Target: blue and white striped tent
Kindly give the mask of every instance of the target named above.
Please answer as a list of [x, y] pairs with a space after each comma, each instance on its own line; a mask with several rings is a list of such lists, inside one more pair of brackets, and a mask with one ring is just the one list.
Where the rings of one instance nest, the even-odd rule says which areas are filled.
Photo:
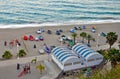
[[51, 55], [54, 62], [58, 64], [57, 65], [63, 70], [66, 71], [72, 69], [76, 69], [77, 65], [76, 67], [72, 67], [73, 62], [80, 62], [80, 61], [77, 54], [73, 53], [71, 53], [73, 52], [65, 47], [57, 47], [52, 50], [52, 55]]
[[58, 47], [54, 49], [53, 48], [52, 52], [57, 59], [63, 64], [68, 60], [74, 58], [78, 58], [78, 56], [77, 55], [72, 53], [72, 51], [71, 51], [65, 47]]
[[74, 52], [83, 57], [86, 59], [90, 54], [95, 54], [92, 52], [96, 52], [95, 51], [91, 49], [87, 46], [82, 44], [78, 44], [74, 46], [73, 45], [72, 49]]
[[52, 52], [51, 55], [54, 62], [58, 65], [60, 69], [64, 71], [68, 71], [72, 70], [77, 69], [88, 67], [99, 65], [103, 60], [103, 56], [100, 54], [96, 52], [87, 46], [82, 44], [77, 44], [73, 46], [72, 49], [73, 50], [69, 50], [68, 48], [60, 46], [61, 47], [57, 47], [55, 48], [50, 52]]
[[[84, 58], [87, 64], [88, 64], [89, 61], [93, 61], [91, 62], [90, 62], [93, 66], [93, 64], [96, 65], [100, 64], [101, 61], [102, 63], [103, 57], [103, 56], [89, 47], [86, 45], [84, 45], [79, 43], [75, 45], [72, 47], [72, 49], [75, 53], [79, 55], [79, 57], [80, 57]], [[92, 62], [93, 62], [93, 63], [92, 64]]]

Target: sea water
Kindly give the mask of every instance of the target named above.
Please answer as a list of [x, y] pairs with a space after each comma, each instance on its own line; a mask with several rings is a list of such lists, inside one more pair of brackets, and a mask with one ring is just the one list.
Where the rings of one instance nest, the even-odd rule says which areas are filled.
[[12, 27], [16, 28], [20, 27], [37, 26], [45, 26], [63, 24], [81, 23], [92, 22], [120, 22], [120, 0], [0, 0], [0, 28], [8, 28]]

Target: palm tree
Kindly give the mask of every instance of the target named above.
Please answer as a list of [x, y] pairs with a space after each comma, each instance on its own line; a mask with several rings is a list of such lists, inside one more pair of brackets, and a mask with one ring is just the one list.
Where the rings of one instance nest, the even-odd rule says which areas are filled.
[[18, 56], [21, 57], [26, 56], [27, 55], [25, 51], [22, 49], [20, 50], [19, 51]]
[[117, 62], [120, 62], [120, 50], [113, 48], [109, 50], [100, 50], [96, 51], [103, 55], [106, 60], [106, 62], [109, 62], [110, 60], [112, 67], [115, 67], [117, 64]]
[[44, 69], [45, 69], [44, 65], [41, 64], [35, 67], [38, 69], [39, 69], [41, 75]]
[[75, 46], [75, 42], [77, 35], [77, 33], [72, 33], [72, 37], [74, 38], [74, 44]]
[[85, 32], [81, 32], [80, 34], [81, 38], [82, 36], [83, 38], [82, 42], [84, 43], [84, 39], [87, 35], [87, 33]]
[[90, 40], [92, 40], [93, 39], [91, 35], [88, 34], [86, 37], [88, 41], [88, 44], [90, 44]]
[[111, 50], [111, 46], [117, 41], [118, 35], [116, 35], [116, 32], [109, 32], [108, 34], [107, 32], [106, 40], [107, 38], [107, 43], [109, 43], [110, 47], [109, 47]]
[[8, 59], [12, 58], [13, 54], [12, 56], [11, 52], [6, 50], [2, 56], [3, 58]]
[[119, 63], [120, 59], [119, 61], [120, 57], [120, 51], [114, 48], [113, 48], [109, 50], [108, 51], [108, 55], [107, 53], [108, 58], [111, 63], [112, 67], [115, 67], [117, 64], [118, 61]]

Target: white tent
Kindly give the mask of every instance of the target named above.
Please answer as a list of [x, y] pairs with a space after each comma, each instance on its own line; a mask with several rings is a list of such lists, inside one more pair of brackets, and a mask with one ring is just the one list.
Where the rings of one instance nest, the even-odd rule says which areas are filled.
[[54, 48], [52, 51], [52, 54], [51, 55], [54, 62], [58, 65], [60, 69], [64, 71], [68, 71], [82, 68], [95, 66], [100, 64], [103, 60], [103, 56], [100, 54], [96, 52], [90, 48], [85, 45], [81, 44], [77, 44], [73, 46], [72, 49], [73, 50], [69, 50], [68, 48], [62, 46]]
[[103, 56], [97, 52], [85, 45], [81, 44], [77, 43], [79, 44], [77, 44], [71, 48], [73, 49], [72, 50], [81, 57], [85, 59], [86, 62], [85, 62], [87, 66], [99, 65], [103, 60]]

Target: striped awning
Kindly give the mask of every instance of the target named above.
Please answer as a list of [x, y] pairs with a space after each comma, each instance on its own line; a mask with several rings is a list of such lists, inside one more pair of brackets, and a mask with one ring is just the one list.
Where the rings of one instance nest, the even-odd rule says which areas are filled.
[[[89, 55], [93, 55], [97, 53], [97, 52], [96, 52], [92, 49], [90, 48], [86, 45], [80, 44], [76, 44], [76, 45], [72, 47], [72, 50], [78, 54], [79, 55], [85, 58], [86, 60]], [[100, 53], [98, 53], [98, 54], [99, 54]]]
[[72, 53], [70, 50], [65, 47], [57, 47], [53, 49], [52, 52], [57, 59], [64, 64], [65, 61], [68, 60], [72, 58], [78, 58], [78, 56], [77, 55]]

